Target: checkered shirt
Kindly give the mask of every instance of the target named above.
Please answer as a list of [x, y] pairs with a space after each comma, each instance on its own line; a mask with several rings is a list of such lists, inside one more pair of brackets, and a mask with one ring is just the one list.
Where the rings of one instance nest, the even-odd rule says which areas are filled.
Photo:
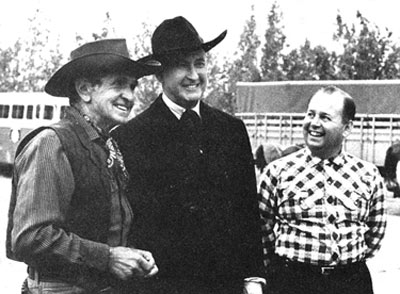
[[323, 266], [325, 265], [350, 264], [371, 257], [380, 247], [381, 241], [384, 236], [386, 225], [385, 192], [382, 178], [374, 165], [345, 152], [332, 159], [324, 160], [312, 156], [307, 148], [273, 162], [267, 167], [260, 180], [260, 207], [262, 222], [263, 240], [265, 263], [268, 264], [271, 252], [294, 261]]

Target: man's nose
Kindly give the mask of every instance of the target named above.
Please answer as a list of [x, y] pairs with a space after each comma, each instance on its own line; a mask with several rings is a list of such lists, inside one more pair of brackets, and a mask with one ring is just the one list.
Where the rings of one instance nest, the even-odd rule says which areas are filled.
[[187, 77], [193, 80], [195, 80], [199, 77], [196, 67], [192, 65], [188, 69]]
[[321, 122], [319, 117], [316, 115], [311, 119], [310, 124], [314, 126], [319, 126]]
[[125, 87], [122, 94], [123, 94], [123, 97], [131, 101], [133, 101], [134, 97], [134, 89], [133, 89], [130, 87]]

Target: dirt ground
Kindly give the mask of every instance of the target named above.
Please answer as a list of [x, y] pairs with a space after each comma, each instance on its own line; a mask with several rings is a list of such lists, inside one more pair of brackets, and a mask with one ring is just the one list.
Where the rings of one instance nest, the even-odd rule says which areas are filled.
[[[388, 225], [386, 235], [381, 249], [374, 258], [367, 262], [372, 276], [375, 294], [397, 294], [399, 293], [397, 280], [400, 278], [400, 252], [399, 248], [400, 240], [400, 198], [394, 198], [388, 197]], [[0, 245], [0, 267], [1, 285], [0, 293], [13, 294], [20, 294], [20, 286], [23, 280], [26, 276], [26, 268], [25, 264], [12, 261], [5, 257], [5, 236], [7, 220], [7, 211], [9, 203], [10, 188], [10, 178], [0, 177], [0, 189], [1, 193], [0, 208]]]

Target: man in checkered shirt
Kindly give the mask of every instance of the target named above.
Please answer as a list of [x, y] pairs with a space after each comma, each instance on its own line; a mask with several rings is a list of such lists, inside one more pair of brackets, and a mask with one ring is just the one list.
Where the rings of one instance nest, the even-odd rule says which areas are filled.
[[267, 293], [302, 294], [321, 293], [328, 294], [373, 293], [371, 277], [365, 261], [374, 255], [379, 248], [386, 229], [385, 192], [382, 179], [377, 168], [372, 164], [345, 152], [342, 148], [343, 141], [351, 132], [356, 107], [352, 98], [345, 92], [334, 86], [328, 86], [317, 91], [310, 99], [307, 112], [304, 120], [303, 133], [307, 147], [271, 163], [261, 177], [260, 188], [261, 199], [260, 206], [262, 219], [263, 239], [267, 277]]

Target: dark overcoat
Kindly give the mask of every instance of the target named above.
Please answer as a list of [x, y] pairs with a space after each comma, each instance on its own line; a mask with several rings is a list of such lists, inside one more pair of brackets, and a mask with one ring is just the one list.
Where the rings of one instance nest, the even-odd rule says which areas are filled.
[[242, 284], [245, 277], [261, 276], [262, 255], [259, 218], [253, 158], [247, 132], [242, 121], [201, 102], [200, 107], [202, 125], [198, 132], [199, 138], [197, 143], [190, 142], [184, 136], [180, 122], [167, 107], [160, 96], [148, 109], [115, 131], [114, 135], [122, 151], [127, 169], [131, 177], [129, 197], [134, 213], [134, 222], [130, 241], [133, 246], [152, 252], [160, 271], [154, 280], [178, 285], [180, 281], [203, 281], [213, 286], [223, 283], [223, 287]]

